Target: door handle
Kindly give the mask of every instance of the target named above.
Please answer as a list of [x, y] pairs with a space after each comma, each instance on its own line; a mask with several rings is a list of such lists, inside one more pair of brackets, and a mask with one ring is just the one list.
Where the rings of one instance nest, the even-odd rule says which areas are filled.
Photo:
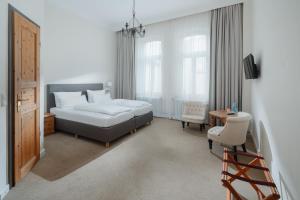
[[17, 99], [17, 112], [20, 112], [21, 108], [22, 102], [28, 101], [31, 99]]

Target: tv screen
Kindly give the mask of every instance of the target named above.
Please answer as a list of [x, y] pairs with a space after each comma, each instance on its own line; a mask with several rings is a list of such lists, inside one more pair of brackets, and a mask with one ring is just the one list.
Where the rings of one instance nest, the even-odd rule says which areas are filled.
[[243, 60], [245, 75], [246, 79], [254, 79], [258, 78], [258, 70], [256, 64], [254, 62], [254, 58], [252, 54], [250, 54]]

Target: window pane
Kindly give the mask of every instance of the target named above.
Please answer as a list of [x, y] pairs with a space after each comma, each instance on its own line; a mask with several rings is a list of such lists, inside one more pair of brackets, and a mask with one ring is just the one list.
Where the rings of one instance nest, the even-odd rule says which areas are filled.
[[184, 53], [188, 54], [192, 53], [203, 52], [207, 51], [207, 45], [206, 36], [204, 35], [195, 35], [197, 36], [192, 36], [186, 37], [185, 36], [183, 45], [184, 51]]
[[144, 76], [145, 84], [145, 93], [148, 94], [151, 92], [151, 84], [152, 86], [151, 81], [151, 66], [150, 64], [146, 64], [145, 77]]
[[187, 95], [191, 94], [192, 92], [192, 80], [191, 80], [193, 72], [192, 67], [192, 59], [190, 58], [185, 58], [183, 61], [183, 93]]
[[152, 41], [154, 42], [150, 42], [146, 43], [145, 47], [146, 57], [159, 56], [161, 55], [161, 42], [159, 41]]
[[140, 52], [138, 52], [139, 57], [137, 61], [136, 69], [137, 75], [137, 96], [140, 97], [160, 97], [162, 89], [161, 90], [162, 84], [161, 85], [162, 62], [162, 58], [161, 54], [162, 52], [161, 45], [161, 41], [150, 41], [152, 42], [147, 42], [143, 44], [142, 48], [139, 48]]
[[207, 72], [206, 57], [197, 57], [196, 60], [196, 73], [205, 73]]
[[202, 96], [207, 96], [208, 88], [208, 74], [207, 58], [208, 54], [207, 49], [207, 40], [206, 42], [207, 37], [204, 35], [194, 35], [196, 36], [191, 36], [183, 38], [183, 46], [184, 50], [183, 59], [183, 94], [186, 98], [199, 99], [203, 99]]
[[198, 95], [203, 95], [205, 94], [207, 85], [206, 80], [207, 76], [206, 71], [207, 73], [206, 57], [200, 57], [196, 58], [196, 78], [195, 76], [196, 84], [196, 89], [195, 93]]
[[153, 83], [154, 84], [153, 88], [153, 92], [157, 95], [161, 94], [161, 60], [157, 59], [159, 60], [156, 60], [153, 74], [154, 74], [154, 78]]

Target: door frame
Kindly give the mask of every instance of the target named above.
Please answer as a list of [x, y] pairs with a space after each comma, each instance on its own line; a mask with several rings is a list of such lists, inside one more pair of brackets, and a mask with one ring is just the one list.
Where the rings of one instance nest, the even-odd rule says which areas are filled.
[[14, 108], [14, 89], [13, 68], [13, 34], [13, 30], [14, 24], [13, 17], [13, 13], [16, 12], [38, 27], [40, 28], [40, 26], [24, 14], [10, 4], [8, 4], [8, 100], [7, 121], [7, 133], [8, 155], [8, 184], [11, 189], [14, 185], [15, 187], [14, 162], [14, 137], [13, 133], [14, 127], [14, 112], [13, 114]]

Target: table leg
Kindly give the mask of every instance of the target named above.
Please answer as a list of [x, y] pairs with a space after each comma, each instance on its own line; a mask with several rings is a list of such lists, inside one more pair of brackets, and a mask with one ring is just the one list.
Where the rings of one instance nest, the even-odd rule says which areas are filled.
[[216, 126], [216, 120], [215, 116], [209, 115], [209, 126], [212, 127]]
[[221, 122], [223, 126], [226, 124], [226, 118], [221, 118]]

